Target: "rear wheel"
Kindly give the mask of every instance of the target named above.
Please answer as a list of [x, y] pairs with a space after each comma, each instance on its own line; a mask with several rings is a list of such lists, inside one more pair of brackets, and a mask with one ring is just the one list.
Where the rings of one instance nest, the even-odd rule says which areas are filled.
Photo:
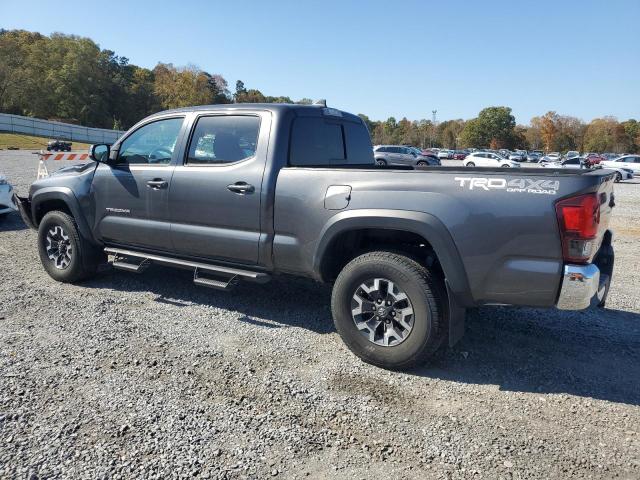
[[58, 281], [68, 283], [75, 282], [90, 277], [95, 273], [100, 262], [103, 258], [103, 253], [80, 236], [77, 226], [73, 218], [65, 212], [57, 211], [51, 211], [46, 214], [39, 224], [38, 233], [38, 241], [39, 255], [44, 268], [51, 277]]
[[364, 361], [383, 368], [394, 369], [405, 369], [422, 363], [437, 351], [445, 337], [444, 303], [446, 295], [439, 281], [424, 267], [412, 259], [392, 252], [378, 251], [359, 256], [346, 265], [335, 282], [332, 294], [332, 311], [336, 329], [349, 349]]
[[511, 168], [510, 165], [506, 164], [504, 164], [500, 167], [505, 168]]

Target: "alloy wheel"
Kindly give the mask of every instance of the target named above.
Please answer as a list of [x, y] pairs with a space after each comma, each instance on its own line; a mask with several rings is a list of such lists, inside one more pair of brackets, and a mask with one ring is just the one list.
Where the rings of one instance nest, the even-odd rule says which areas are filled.
[[70, 265], [73, 254], [73, 248], [69, 237], [61, 225], [55, 225], [47, 231], [46, 240], [46, 252], [48, 257], [57, 269], [65, 269]]
[[353, 295], [351, 303], [352, 317], [357, 329], [372, 343], [382, 346], [396, 346], [403, 342], [410, 334], [414, 325], [414, 311], [411, 302], [405, 292], [389, 279], [383, 278], [374, 278], [365, 281], [357, 287]]

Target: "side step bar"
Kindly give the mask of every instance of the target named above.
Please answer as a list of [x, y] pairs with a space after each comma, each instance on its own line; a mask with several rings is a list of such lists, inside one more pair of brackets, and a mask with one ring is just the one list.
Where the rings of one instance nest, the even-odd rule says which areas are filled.
[[[112, 265], [116, 268], [136, 273], [142, 272], [152, 263], [194, 270], [194, 284], [219, 289], [227, 290], [234, 286], [241, 279], [260, 283], [264, 283], [270, 280], [270, 275], [266, 273], [192, 261], [124, 249], [108, 247], [104, 249], [105, 253], [113, 255]], [[217, 278], [210, 278], [203, 275], [209, 275]]]

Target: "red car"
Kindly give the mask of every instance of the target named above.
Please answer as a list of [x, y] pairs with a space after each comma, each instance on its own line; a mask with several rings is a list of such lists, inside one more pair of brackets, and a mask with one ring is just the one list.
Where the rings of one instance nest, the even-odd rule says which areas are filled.
[[463, 160], [466, 158], [467, 154], [467, 153], [459, 151], [455, 151], [457, 152], [454, 152], [453, 157], [454, 160]]
[[588, 153], [584, 158], [584, 160], [587, 165], [588, 166], [592, 166], [598, 164], [602, 161], [606, 161], [608, 159], [597, 153]]

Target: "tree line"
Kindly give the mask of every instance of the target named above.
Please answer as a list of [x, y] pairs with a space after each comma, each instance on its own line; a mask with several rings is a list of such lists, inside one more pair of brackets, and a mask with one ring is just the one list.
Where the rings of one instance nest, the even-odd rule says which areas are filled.
[[[149, 114], [166, 109], [205, 104], [252, 103], [313, 103], [307, 97], [296, 101], [287, 96], [270, 97], [238, 80], [233, 92], [222, 75], [207, 72], [193, 65], [180, 67], [167, 63], [159, 63], [152, 69], [137, 66], [110, 50], [102, 49], [91, 39], [57, 33], [47, 36], [35, 32], [0, 29], [0, 111], [103, 128], [126, 129]], [[551, 112], [532, 118], [529, 125], [517, 125], [509, 107], [498, 106], [483, 109], [476, 118], [451, 120], [435, 123], [430, 120], [414, 120], [389, 118], [384, 121], [374, 121], [361, 114], [371, 133], [373, 144], [409, 144], [421, 147], [463, 148], [472, 147], [542, 149], [549, 151], [593, 151], [640, 152], [640, 123], [632, 119], [620, 123], [613, 116], [596, 119], [587, 124], [577, 118]]]

